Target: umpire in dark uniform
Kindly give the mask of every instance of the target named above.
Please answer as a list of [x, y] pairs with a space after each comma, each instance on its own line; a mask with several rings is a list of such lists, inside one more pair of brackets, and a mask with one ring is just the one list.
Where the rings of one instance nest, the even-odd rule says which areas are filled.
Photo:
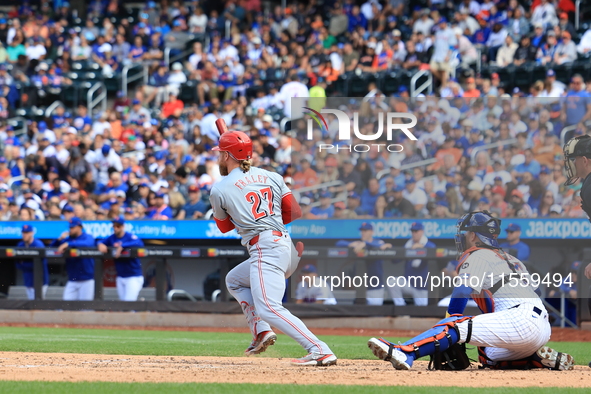
[[[580, 196], [582, 200], [582, 208], [591, 219], [591, 137], [587, 135], [583, 135], [570, 139], [564, 146], [564, 162], [567, 179], [564, 185], [572, 185], [580, 178], [583, 183], [580, 192]], [[587, 278], [591, 280], [591, 263], [586, 266], [584, 273]], [[588, 307], [591, 314], [591, 296], [588, 300]]]

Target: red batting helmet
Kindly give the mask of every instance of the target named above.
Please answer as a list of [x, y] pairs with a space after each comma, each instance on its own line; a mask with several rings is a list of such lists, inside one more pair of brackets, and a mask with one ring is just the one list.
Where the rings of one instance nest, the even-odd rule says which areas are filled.
[[211, 149], [214, 151], [226, 151], [236, 160], [249, 160], [252, 156], [252, 141], [245, 133], [238, 131], [231, 131], [223, 133], [220, 137], [218, 146]]

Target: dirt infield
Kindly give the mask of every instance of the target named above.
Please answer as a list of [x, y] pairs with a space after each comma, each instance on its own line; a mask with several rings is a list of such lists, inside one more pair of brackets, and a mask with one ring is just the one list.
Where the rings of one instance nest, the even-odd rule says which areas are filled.
[[380, 385], [490, 387], [588, 387], [591, 383], [591, 369], [578, 365], [575, 370], [562, 372], [546, 370], [526, 371], [484, 371], [474, 368], [458, 372], [441, 372], [427, 371], [427, 362], [417, 362], [413, 371], [396, 371], [387, 363], [377, 360], [339, 360], [338, 365], [329, 367], [299, 367], [290, 365], [288, 359], [266, 358], [178, 357], [162, 356], [93, 355], [82, 354], [0, 352], [0, 380], [78, 381], [145, 382], [199, 382], [309, 384]]
[[[72, 328], [95, 329], [137, 330], [160, 331], [176, 331], [199, 332], [223, 332], [246, 333], [250, 332], [247, 327], [238, 328], [218, 327], [172, 327], [126, 326], [92, 325], [67, 325], [45, 324], [11, 323], [0, 323], [0, 327], [31, 327], [54, 328]], [[362, 329], [341, 328], [313, 328], [312, 331], [317, 335], [323, 336], [328, 335], [359, 336], [376, 337], [374, 336], [393, 337], [407, 337], [411, 338], [421, 333], [423, 331], [402, 330]], [[586, 342], [591, 342], [591, 331], [579, 330], [568, 328], [561, 328], [553, 327], [551, 341]], [[282, 331], [276, 330], [279, 334]]]

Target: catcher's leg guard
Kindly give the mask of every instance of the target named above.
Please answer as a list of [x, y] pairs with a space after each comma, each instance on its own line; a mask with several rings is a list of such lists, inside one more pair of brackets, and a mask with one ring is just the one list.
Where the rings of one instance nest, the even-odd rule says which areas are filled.
[[460, 341], [460, 336], [457, 324], [468, 320], [468, 333], [465, 342], [469, 342], [471, 335], [472, 316], [453, 315], [448, 318], [442, 320], [431, 329], [417, 336], [402, 344], [397, 345], [380, 338], [380, 341], [389, 344], [394, 348], [404, 352], [407, 356], [407, 364], [412, 365], [413, 361], [421, 357], [429, 355], [435, 355], [445, 351]]

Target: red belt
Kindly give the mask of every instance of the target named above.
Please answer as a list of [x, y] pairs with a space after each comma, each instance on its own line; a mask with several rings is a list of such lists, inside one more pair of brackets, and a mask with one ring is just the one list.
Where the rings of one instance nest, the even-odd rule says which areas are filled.
[[[249, 242], [250, 247], [251, 246], [257, 243], [258, 243], [259, 239], [259, 235], [254, 236]], [[283, 236], [283, 233], [279, 231], [274, 231], [273, 230], [272, 235], [277, 236]]]

